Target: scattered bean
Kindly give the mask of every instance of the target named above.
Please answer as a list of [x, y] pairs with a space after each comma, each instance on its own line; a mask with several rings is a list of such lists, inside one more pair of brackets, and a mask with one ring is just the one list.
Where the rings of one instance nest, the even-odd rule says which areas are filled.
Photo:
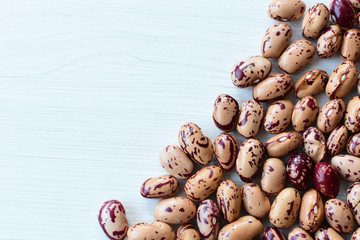
[[347, 142], [348, 136], [348, 132], [347, 128], [343, 125], [341, 126], [339, 126], [332, 131], [328, 138], [327, 143], [327, 149], [330, 155], [334, 156], [339, 154], [345, 147]]
[[331, 198], [332, 198], [336, 197], [339, 191], [340, 187], [340, 182], [336, 169], [330, 164], [326, 162], [321, 162], [316, 164], [313, 173], [314, 171], [314, 178], [313, 180], [316, 190], [326, 197]]
[[356, 29], [351, 29], [347, 31], [346, 31], [343, 38], [343, 42], [340, 51], [341, 58], [345, 61], [349, 61], [356, 62], [359, 60], [360, 56], [360, 31]]
[[128, 240], [145, 240], [149, 239], [156, 240], [175, 240], [175, 234], [170, 225], [167, 224], [162, 222], [156, 221], [151, 224], [143, 223], [139, 223], [134, 225], [130, 227], [127, 233], [127, 236]]
[[290, 26], [288, 24], [284, 23], [276, 23], [268, 28], [262, 40], [261, 47], [261, 49], [263, 57], [270, 58], [278, 58], [285, 49], [288, 44], [289, 43], [292, 36], [292, 30]]
[[154, 216], [156, 220], [170, 224], [186, 224], [195, 217], [196, 213], [196, 205], [190, 200], [186, 198], [182, 197], [174, 197], [165, 199], [159, 201], [156, 206], [154, 212]]
[[255, 86], [253, 88], [253, 96], [254, 100], [261, 102], [272, 101], [274, 101], [282, 99], [289, 94], [293, 87], [293, 81], [290, 75], [281, 73], [282, 74], [276, 74], [272, 75], [259, 83]]
[[310, 127], [305, 131], [303, 135], [304, 141], [304, 150], [305, 152], [311, 159], [315, 164], [324, 160], [326, 155], [326, 141], [324, 136], [320, 130], [318, 128], [314, 127]]
[[290, 124], [293, 107], [292, 101], [288, 100], [280, 100], [271, 104], [268, 109], [265, 118], [264, 125], [265, 131], [275, 134], [285, 131], [289, 124]]
[[324, 90], [327, 83], [329, 77], [327, 73], [324, 71], [319, 69], [315, 69], [309, 71], [302, 76], [297, 82], [295, 86], [294, 92], [294, 96], [300, 99], [310, 95], [315, 95], [323, 91]]
[[315, 240], [344, 240], [333, 228], [329, 227], [323, 227], [325, 228], [320, 228], [315, 234]]
[[259, 131], [264, 118], [264, 110], [262, 106], [257, 102], [253, 100], [248, 100], [243, 103], [241, 107], [240, 112], [239, 120], [237, 126], [237, 130], [239, 134], [246, 138], [255, 137], [258, 133]]
[[217, 195], [216, 193], [217, 201], [218, 205], [225, 221], [230, 222], [231, 222], [235, 221], [238, 217], [240, 213], [241, 207], [241, 192], [239, 188], [236, 184], [236, 183], [231, 180], [225, 180], [220, 183], [220, 184], [217, 190]]
[[174, 195], [178, 192], [179, 187], [179, 183], [177, 179], [174, 177], [170, 175], [162, 175], [164, 176], [154, 178], [150, 178], [145, 181], [142, 185], [140, 189], [140, 192], [143, 197], [148, 198], [165, 198], [170, 197]]
[[277, 229], [272, 227], [269, 227], [265, 229], [263, 237], [263, 240], [285, 240], [285, 238], [281, 232]]
[[312, 232], [314, 232], [319, 228], [323, 221], [324, 217], [324, 204], [321, 197], [320, 193], [313, 189], [308, 190], [303, 196], [301, 205], [300, 210], [299, 221], [303, 229]]
[[239, 239], [246, 240], [252, 240], [257, 238], [263, 231], [263, 224], [253, 216], [244, 216], [242, 217], [241, 217], [237, 220], [224, 226], [221, 230], [219, 234], [218, 240], [235, 240]]
[[304, 230], [301, 228], [297, 227], [295, 228], [294, 228], [290, 231], [288, 236], [288, 240], [313, 240], [313, 238]]
[[216, 126], [218, 128], [223, 131], [228, 132], [232, 131], [235, 127], [236, 125], [239, 113], [239, 105], [237, 101], [233, 98], [231, 96], [224, 94], [220, 94], [216, 99], [214, 104], [213, 119]]
[[204, 240], [216, 240], [219, 232], [220, 222], [220, 212], [215, 202], [210, 199], [209, 199], [202, 201], [199, 206], [197, 212], [197, 225], [199, 229], [199, 231], [201, 235]]
[[200, 234], [199, 233], [195, 228], [193, 225], [189, 224], [185, 225], [182, 225], [178, 228], [177, 233], [177, 239], [180, 240], [201, 240]]
[[354, 215], [355, 219], [359, 225], [360, 221], [360, 203], [360, 182], [355, 182], [347, 189], [346, 200], [347, 198], [347, 203], [349, 206], [351, 210]]
[[246, 211], [251, 215], [259, 219], [264, 218], [269, 213], [270, 209], [270, 201], [268, 197], [263, 194], [260, 187], [255, 183], [248, 183], [244, 185], [243, 185], [241, 189], [242, 199], [243, 205]]
[[355, 133], [360, 131], [360, 96], [355, 96], [348, 102], [345, 114], [345, 125], [347, 128], [351, 133]]
[[330, 4], [330, 16], [334, 24], [337, 24], [342, 28], [346, 30], [352, 28], [353, 24], [354, 24], [356, 19], [356, 15], [355, 11], [349, 1], [350, 0], [332, 0]]
[[318, 40], [317, 43], [317, 52], [320, 58], [329, 58], [335, 54], [340, 48], [342, 40], [342, 32], [341, 28], [337, 25], [332, 25], [326, 28], [325, 28]]
[[282, 157], [287, 155], [294, 151], [302, 145], [303, 141], [303, 137], [299, 133], [295, 132], [284, 132], [274, 136], [267, 141], [265, 145], [266, 150], [269, 157]]
[[261, 181], [261, 187], [264, 193], [265, 193], [270, 196], [274, 196], [276, 195], [284, 189], [286, 177], [286, 173], [285, 166], [284, 162], [280, 159], [276, 158], [270, 158], [265, 161], [265, 162], [263, 166], [263, 171]]
[[317, 121], [317, 127], [324, 133], [329, 133], [338, 126], [342, 119], [343, 119], [345, 112], [345, 104], [343, 100], [341, 99], [334, 99], [330, 101], [324, 104], [325, 105], [321, 108]]
[[349, 138], [347, 145], [347, 149], [348, 153], [354, 156], [359, 157], [360, 157], [360, 133], [357, 133]]
[[161, 165], [165, 170], [176, 178], [185, 179], [191, 176], [192, 173], [194, 168], [194, 164], [193, 163], [188, 157], [182, 149], [175, 145], [169, 145], [164, 148], [160, 154], [159, 159], [159, 161]]
[[319, 106], [316, 99], [312, 96], [306, 96], [296, 103], [294, 110], [292, 114], [292, 123], [295, 130], [295, 131], [300, 132], [305, 130], [312, 125], [313, 122], [315, 121], [319, 111]]
[[350, 233], [353, 231], [354, 227], [354, 221], [352, 213], [349, 207], [342, 201], [338, 199], [329, 199], [325, 204], [325, 214], [327, 221], [330, 225], [333, 228], [340, 233]]
[[331, 160], [331, 165], [333, 165], [336, 169], [340, 176], [346, 180], [355, 182], [356, 181], [360, 181], [360, 158], [350, 155], [336, 155], [338, 156], [334, 156]]
[[327, 7], [323, 4], [321, 3], [317, 3], [308, 9], [304, 16], [302, 24], [302, 34], [305, 38], [314, 39], [318, 37], [321, 33], [322, 30], [327, 26], [329, 19], [329, 11]]
[[312, 172], [312, 164], [313, 166], [311, 159], [304, 153], [295, 153], [290, 156], [290, 157], [287, 163], [287, 177], [291, 185], [297, 189], [301, 191], [302, 191], [306, 190], [309, 186], [311, 182]]
[[300, 0], [289, 0], [285, 1], [281, 0], [273, 0], [270, 4], [268, 8], [268, 16], [276, 20], [285, 22], [288, 21], [294, 21], [300, 19], [303, 15], [305, 11], [305, 7], [306, 7], [304, 2]]
[[215, 148], [215, 155], [218, 165], [225, 171], [230, 171], [233, 167], [236, 161], [236, 158], [238, 154], [239, 148], [238, 142], [236, 138], [232, 135], [228, 133], [221, 133], [216, 139], [214, 144]]

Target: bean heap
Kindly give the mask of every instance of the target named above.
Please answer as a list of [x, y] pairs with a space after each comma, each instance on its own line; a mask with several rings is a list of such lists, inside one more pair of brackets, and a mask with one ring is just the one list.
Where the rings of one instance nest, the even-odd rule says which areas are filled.
[[[170, 225], [180, 225], [177, 231], [177, 239], [184, 240], [196, 239], [219, 240], [255, 239], [263, 233], [263, 239], [286, 239], [279, 229], [288, 229], [299, 219], [300, 227], [293, 228], [288, 235], [288, 240], [303, 239], [343, 239], [342, 234], [352, 234], [352, 239], [360, 239], [360, 228], [354, 230], [354, 219], [360, 225], [360, 96], [353, 97], [347, 104], [342, 100], [356, 84], [360, 95], [359, 72], [355, 64], [360, 58], [360, 31], [352, 28], [356, 21], [360, 26], [360, 12], [357, 16], [354, 8], [360, 8], [360, 0], [332, 0], [329, 8], [320, 2], [306, 10], [305, 3], [300, 0], [273, 0], [268, 7], [268, 16], [281, 22], [270, 26], [264, 35], [261, 45], [261, 56], [249, 57], [235, 64], [231, 71], [232, 83], [239, 88], [252, 87], [253, 100], [246, 101], [241, 105], [232, 97], [223, 93], [216, 98], [212, 117], [216, 127], [223, 131], [215, 140], [214, 145], [195, 123], [190, 122], [181, 126], [178, 137], [179, 146], [173, 145], [166, 146], [160, 154], [159, 163], [170, 174], [147, 179], [141, 186], [141, 195], [146, 198], [163, 198], [157, 204], [154, 211], [155, 222], [134, 224], [129, 229], [123, 205], [117, 199], [103, 203], [98, 216], [99, 222], [106, 235], [113, 240], [123, 240], [126, 236], [130, 240], [175, 240], [175, 233]], [[331, 58], [338, 50], [344, 62], [337, 66], [330, 76], [323, 70], [315, 69], [306, 72], [295, 84], [290, 74], [298, 72], [313, 59], [316, 52], [320, 58]], [[316, 47], [309, 41], [304, 39], [295, 41], [287, 47], [292, 37], [292, 28], [284, 22], [302, 19], [302, 36], [307, 39], [318, 39]], [[354, 183], [347, 189], [346, 202], [336, 198], [340, 188], [340, 177]], [[223, 179], [223, 173], [234, 169], [244, 183], [240, 188], [233, 180]], [[256, 138], [262, 125], [267, 133], [276, 134], [264, 143]], [[323, 91], [330, 100], [320, 108], [315, 96]], [[272, 63], [268, 58], [278, 58], [278, 66], [283, 72], [271, 75]], [[184, 190], [187, 197], [174, 196], [179, 190], [179, 179], [186, 179]], [[230, 132], [236, 130], [246, 140], [240, 144]], [[283, 99], [291, 93], [300, 100], [294, 105], [290, 100]], [[267, 217], [272, 225], [264, 230], [261, 220]], [[260, 186], [252, 181], [262, 172]], [[272, 102], [266, 112], [261, 102]], [[195, 164], [203, 166], [200, 170], [193, 174]], [[249, 214], [240, 217], [241, 207]], [[217, 166], [209, 165], [215, 155]], [[196, 217], [197, 227], [188, 223]], [[295, 131], [286, 131], [291, 123]], [[280, 159], [289, 155], [287, 163]], [[286, 187], [286, 178], [291, 187]], [[349, 154], [341, 154], [345, 149]]]

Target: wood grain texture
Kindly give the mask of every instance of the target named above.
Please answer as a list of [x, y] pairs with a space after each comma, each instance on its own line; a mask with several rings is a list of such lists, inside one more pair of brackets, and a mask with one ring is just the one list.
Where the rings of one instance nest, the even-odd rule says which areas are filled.
[[[154, 221], [153, 210], [157, 200], [143, 199], [139, 193], [140, 184], [149, 177], [165, 174], [158, 161], [158, 156], [162, 148], [169, 144], [177, 144], [177, 134], [181, 125], [189, 121], [196, 122], [213, 141], [219, 133], [212, 121], [213, 102], [219, 94], [226, 93], [236, 98], [240, 104], [251, 97], [251, 90], [234, 88], [230, 78], [230, 69], [236, 62], [249, 56], [260, 55], [260, 42], [266, 29], [276, 22], [267, 16], [266, 11], [269, 1], [260, 0], [244, 1], [218, 1], [104, 0], [67, 0], [61, 1], [15, 0], [0, 2], [1, 28], [0, 43], [0, 157], [0, 239], [8, 240], [15, 239], [107, 239], [97, 222], [97, 212], [104, 201], [117, 198], [125, 206], [130, 224]], [[337, 55], [331, 59], [320, 61], [318, 56], [305, 68], [293, 76], [295, 81], [308, 70], [319, 67], [330, 73], [343, 60]], [[292, 42], [301, 38], [301, 21], [290, 24], [294, 31]], [[234, 179], [241, 187], [242, 183], [233, 171], [224, 177]], [[348, 183], [342, 182], [340, 199], [344, 200], [344, 192]], [[321, 106], [327, 101], [326, 95], [317, 97]], [[270, 137], [262, 130], [259, 138], [264, 141]], [[275, 59], [273, 73], [279, 72]], [[307, 6], [314, 4], [316, 0], [307, 0]], [[237, 134], [239, 141], [245, 140]]]

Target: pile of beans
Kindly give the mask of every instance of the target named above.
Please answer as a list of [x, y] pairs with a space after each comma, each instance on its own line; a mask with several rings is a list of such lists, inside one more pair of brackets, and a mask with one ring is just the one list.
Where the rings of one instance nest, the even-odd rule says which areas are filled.
[[[240, 106], [234, 98], [225, 94], [219, 95], [214, 102], [213, 120], [216, 127], [223, 131], [213, 143], [196, 124], [190, 122], [181, 126], [178, 137], [179, 147], [175, 145], [166, 146], [160, 154], [159, 163], [170, 174], [147, 179], [141, 186], [141, 195], [146, 198], [163, 198], [157, 204], [154, 211], [155, 222], [134, 224], [129, 229], [123, 205], [117, 199], [103, 203], [98, 216], [99, 222], [106, 235], [111, 239], [121, 240], [126, 237], [130, 240], [175, 240], [175, 234], [171, 225], [180, 225], [177, 231], [177, 239], [184, 240], [196, 239], [219, 240], [255, 239], [263, 233], [263, 239], [286, 239], [278, 229], [288, 229], [299, 219], [300, 227], [293, 228], [288, 235], [288, 240], [305, 239], [343, 239], [342, 234], [352, 234], [352, 239], [360, 239], [360, 228], [354, 230], [354, 219], [360, 225], [360, 96], [354, 96], [347, 104], [342, 100], [356, 84], [360, 95], [359, 72], [355, 64], [360, 58], [360, 31], [352, 28], [356, 21], [360, 26], [360, 14], [356, 15], [354, 8], [360, 8], [360, 0], [332, 0], [329, 7], [321, 3], [313, 5], [306, 11], [305, 3], [300, 0], [273, 0], [268, 7], [268, 16], [281, 22], [270, 26], [264, 35], [261, 46], [262, 56], [249, 57], [236, 64], [231, 71], [232, 83], [239, 88], [252, 87], [253, 99], [246, 101]], [[337, 66], [330, 76], [323, 70], [315, 69], [306, 72], [295, 84], [290, 74], [296, 73], [311, 61], [316, 53], [322, 58], [332, 57], [338, 50], [344, 62]], [[318, 39], [316, 48], [309, 40], [297, 40], [287, 47], [292, 37], [292, 28], [284, 22], [302, 19], [302, 36], [307, 39]], [[347, 190], [346, 202], [337, 199], [340, 187], [340, 178], [354, 182]], [[233, 180], [223, 179], [223, 172], [230, 171], [234, 168], [244, 184], [240, 188]], [[275, 135], [263, 143], [256, 138], [262, 125], [265, 131]], [[315, 96], [323, 91], [330, 100], [320, 108]], [[278, 58], [278, 65], [283, 72], [271, 75], [272, 63], [268, 58]], [[179, 179], [186, 179], [184, 190], [187, 197], [173, 197], [179, 190]], [[230, 132], [235, 130], [247, 140], [240, 144]], [[289, 100], [284, 99], [291, 91], [299, 100], [295, 105]], [[261, 220], [267, 217], [273, 227], [264, 228]], [[260, 185], [252, 182], [262, 172]], [[249, 214], [239, 218], [241, 207]], [[261, 102], [271, 102], [266, 112]], [[194, 163], [203, 167], [194, 174]], [[209, 165], [214, 155], [218, 165]], [[196, 217], [197, 227], [188, 223]], [[278, 158], [289, 156], [286, 164]], [[295, 131], [286, 131], [291, 123]], [[285, 188], [286, 179], [292, 187]], [[348, 154], [340, 154], [346, 149]], [[272, 204], [269, 198], [275, 198]]]

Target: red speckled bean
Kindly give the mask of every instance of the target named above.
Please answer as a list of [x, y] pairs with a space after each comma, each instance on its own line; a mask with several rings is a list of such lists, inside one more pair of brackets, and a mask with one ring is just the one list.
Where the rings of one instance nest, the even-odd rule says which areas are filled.
[[285, 238], [281, 232], [276, 228], [270, 227], [269, 227], [265, 229], [263, 237], [263, 240], [285, 240]]
[[262, 40], [261, 47], [262, 55], [267, 58], [278, 58], [285, 49], [289, 42], [292, 36], [292, 30], [290, 26], [288, 24], [284, 23], [276, 23], [268, 28]]
[[225, 221], [230, 222], [231, 222], [235, 221], [238, 217], [240, 213], [241, 207], [241, 192], [239, 188], [236, 184], [236, 183], [231, 180], [223, 180], [225, 181], [221, 182], [217, 190], [217, 195], [216, 193], [217, 201], [218, 205]]
[[262, 233], [263, 229], [263, 224], [258, 220], [254, 217], [250, 216], [243, 216], [234, 222], [230, 223], [222, 228], [219, 234], [219, 236], [218, 240], [238, 240], [236, 239], [251, 240], [255, 239]]
[[333, 156], [338, 155], [345, 147], [347, 142], [348, 136], [348, 132], [347, 128], [343, 125], [341, 126], [339, 126], [332, 131], [328, 138], [327, 143], [327, 149], [329, 154]]
[[194, 168], [194, 164], [193, 163], [188, 157], [182, 149], [175, 145], [169, 145], [164, 148], [160, 154], [159, 159], [159, 161], [161, 165], [165, 170], [176, 178], [185, 179], [191, 176], [192, 173]]
[[323, 161], [326, 155], [326, 141], [324, 136], [320, 130], [318, 128], [314, 127], [310, 127], [305, 131], [303, 135], [304, 139], [304, 150], [305, 152], [311, 159], [315, 164], [321, 161]]
[[329, 227], [323, 227], [325, 228], [320, 228], [315, 234], [315, 240], [344, 240], [333, 228]]
[[221, 133], [216, 139], [214, 144], [215, 148], [215, 155], [218, 165], [225, 171], [230, 171], [233, 167], [235, 163], [237, 155], [238, 155], [239, 147], [237, 139], [232, 135], [228, 133]]
[[302, 34], [305, 38], [314, 39], [320, 36], [322, 30], [327, 26], [329, 19], [329, 11], [327, 7], [323, 4], [321, 3], [317, 3], [308, 9], [304, 16], [302, 24]]
[[338, 24], [341, 28], [346, 29], [346, 30], [352, 28], [352, 27], [355, 22], [356, 18], [356, 14], [354, 9], [350, 3], [349, 0], [332, 0], [330, 4], [330, 16], [334, 24]]
[[303, 229], [311, 232], [315, 232], [320, 226], [321, 225], [324, 218], [324, 204], [321, 197], [320, 193], [313, 189], [308, 190], [303, 196], [300, 210], [299, 221]]
[[347, 128], [351, 133], [355, 133], [360, 131], [360, 96], [355, 96], [348, 102], [345, 114], [345, 125]]
[[187, 180], [184, 187], [185, 193], [191, 201], [201, 201], [207, 199], [217, 188], [222, 181], [223, 173], [220, 167], [211, 165], [204, 167]]
[[259, 219], [263, 218], [269, 213], [270, 209], [270, 201], [268, 197], [263, 194], [260, 187], [255, 183], [248, 183], [244, 185], [243, 185], [241, 189], [242, 199], [243, 205], [246, 211], [251, 215]]
[[287, 177], [291, 185], [297, 189], [301, 191], [302, 191], [306, 190], [309, 186], [311, 181], [312, 173], [312, 162], [310, 158], [304, 153], [295, 153], [290, 156], [290, 157], [287, 163]]
[[360, 181], [360, 158], [350, 155], [336, 155], [338, 156], [334, 156], [331, 160], [331, 165], [334, 166], [341, 177], [349, 181]]
[[360, 157], [360, 133], [357, 133], [349, 138], [347, 145], [347, 149], [348, 153], [354, 156]]
[[254, 100], [261, 102], [272, 101], [274, 101], [282, 99], [290, 93], [293, 87], [293, 81], [290, 75], [281, 73], [282, 74], [275, 74], [262, 81], [255, 86], [253, 88], [253, 96]]
[[268, 16], [272, 18], [279, 21], [294, 21], [300, 19], [303, 15], [305, 11], [305, 7], [306, 7], [304, 2], [300, 0], [289, 0], [285, 1], [281, 0], [273, 0], [270, 4], [268, 8]]
[[233, 98], [231, 96], [224, 94], [220, 94], [216, 99], [214, 104], [213, 119], [216, 127], [223, 131], [228, 132], [232, 131], [235, 128], [237, 121], [239, 113], [239, 105], [237, 101]]
[[347, 202], [354, 215], [355, 219], [359, 225], [360, 223], [360, 182], [354, 182], [347, 190], [347, 194], [346, 196]]
[[157, 221], [161, 221], [170, 224], [186, 224], [195, 217], [196, 213], [196, 205], [190, 200], [186, 198], [182, 197], [173, 197], [165, 199], [159, 201], [156, 206], [154, 212], [154, 216]]
[[291, 121], [291, 117], [293, 108], [293, 103], [289, 100], [280, 100], [271, 104], [268, 109], [265, 118], [264, 125], [265, 131], [269, 132], [270, 133], [277, 134], [286, 130]]
[[319, 38], [317, 42], [317, 52], [320, 58], [329, 58], [335, 54], [340, 48], [342, 40], [342, 32], [341, 28], [337, 25], [332, 25], [326, 28], [325, 28], [323, 32]]
[[356, 62], [359, 60], [360, 56], [360, 31], [356, 29], [351, 29], [347, 31], [346, 31], [343, 38], [343, 42], [340, 50], [340, 54], [341, 58], [345, 61], [349, 61]]
[[150, 239], [155, 240], [175, 240], [175, 234], [172, 229], [168, 224], [162, 222], [156, 221], [151, 224], [143, 223], [139, 223], [134, 225], [130, 227], [127, 233], [127, 236], [128, 240], [146, 240]]
[[125, 210], [122, 204], [117, 200], [110, 200], [105, 202], [104, 202], [99, 212], [98, 216], [98, 220], [105, 234], [112, 240], [120, 240], [125, 239], [128, 228], [128, 222], [127, 222]]
[[276, 135], [271, 138], [266, 142], [265, 146], [267, 153], [268, 156], [273, 157], [282, 157], [287, 155], [294, 151], [303, 144], [303, 139], [302, 135], [296, 132], [285, 132]]
[[306, 130], [307, 128], [311, 126], [314, 121], [315, 121], [319, 111], [319, 106], [317, 100], [312, 96], [306, 96], [296, 103], [294, 110], [292, 113], [292, 122], [294, 129], [298, 132]]
[[314, 169], [313, 180], [316, 190], [326, 197], [331, 198], [332, 198], [336, 197], [339, 191], [340, 187], [340, 182], [336, 169], [330, 164], [326, 162], [319, 162], [321, 163], [317, 163]]
[[317, 127], [324, 133], [329, 133], [338, 126], [342, 119], [343, 119], [345, 112], [345, 104], [343, 100], [341, 99], [335, 99], [323, 104], [325, 105], [321, 108], [317, 121]]
[[325, 204], [325, 214], [327, 221], [330, 225], [333, 228], [337, 231], [341, 233], [350, 233], [353, 231], [354, 227], [354, 221], [352, 213], [349, 207], [342, 201], [338, 199], [329, 199]]
[[140, 192], [143, 197], [148, 198], [166, 198], [175, 195], [178, 191], [179, 187], [179, 183], [177, 179], [174, 177], [170, 175], [162, 175], [164, 176], [154, 178], [150, 178], [145, 181], [142, 185], [140, 189]]
[[185, 225], [181, 225], [178, 229], [177, 232], [177, 236], [178, 240], [201, 240], [200, 234], [199, 233], [195, 228], [193, 225], [189, 224]]
[[262, 124], [264, 117], [264, 110], [261, 104], [253, 100], [248, 100], [243, 103], [241, 107], [240, 112], [239, 120], [237, 126], [237, 130], [239, 134], [246, 138], [255, 137], [258, 133]]
[[285, 166], [284, 162], [280, 159], [276, 158], [270, 158], [265, 161], [265, 162], [263, 166], [263, 171], [261, 181], [261, 187], [264, 193], [265, 193], [270, 196], [274, 196], [276, 195], [284, 189], [286, 177], [286, 173]]
[[321, 93], [325, 88], [325, 84], [326, 86], [329, 77], [327, 73], [325, 71], [318, 69], [314, 69], [307, 72], [296, 82], [294, 92], [294, 96], [300, 99], [310, 95], [315, 95]]
[[290, 231], [288, 236], [288, 240], [313, 240], [313, 238], [304, 230], [298, 227], [297, 227], [295, 228], [294, 228]]
[[201, 235], [204, 240], [216, 240], [219, 232], [220, 222], [220, 212], [215, 202], [210, 199], [209, 199], [202, 201], [199, 206], [197, 212], [197, 225], [199, 229], [199, 231]]

